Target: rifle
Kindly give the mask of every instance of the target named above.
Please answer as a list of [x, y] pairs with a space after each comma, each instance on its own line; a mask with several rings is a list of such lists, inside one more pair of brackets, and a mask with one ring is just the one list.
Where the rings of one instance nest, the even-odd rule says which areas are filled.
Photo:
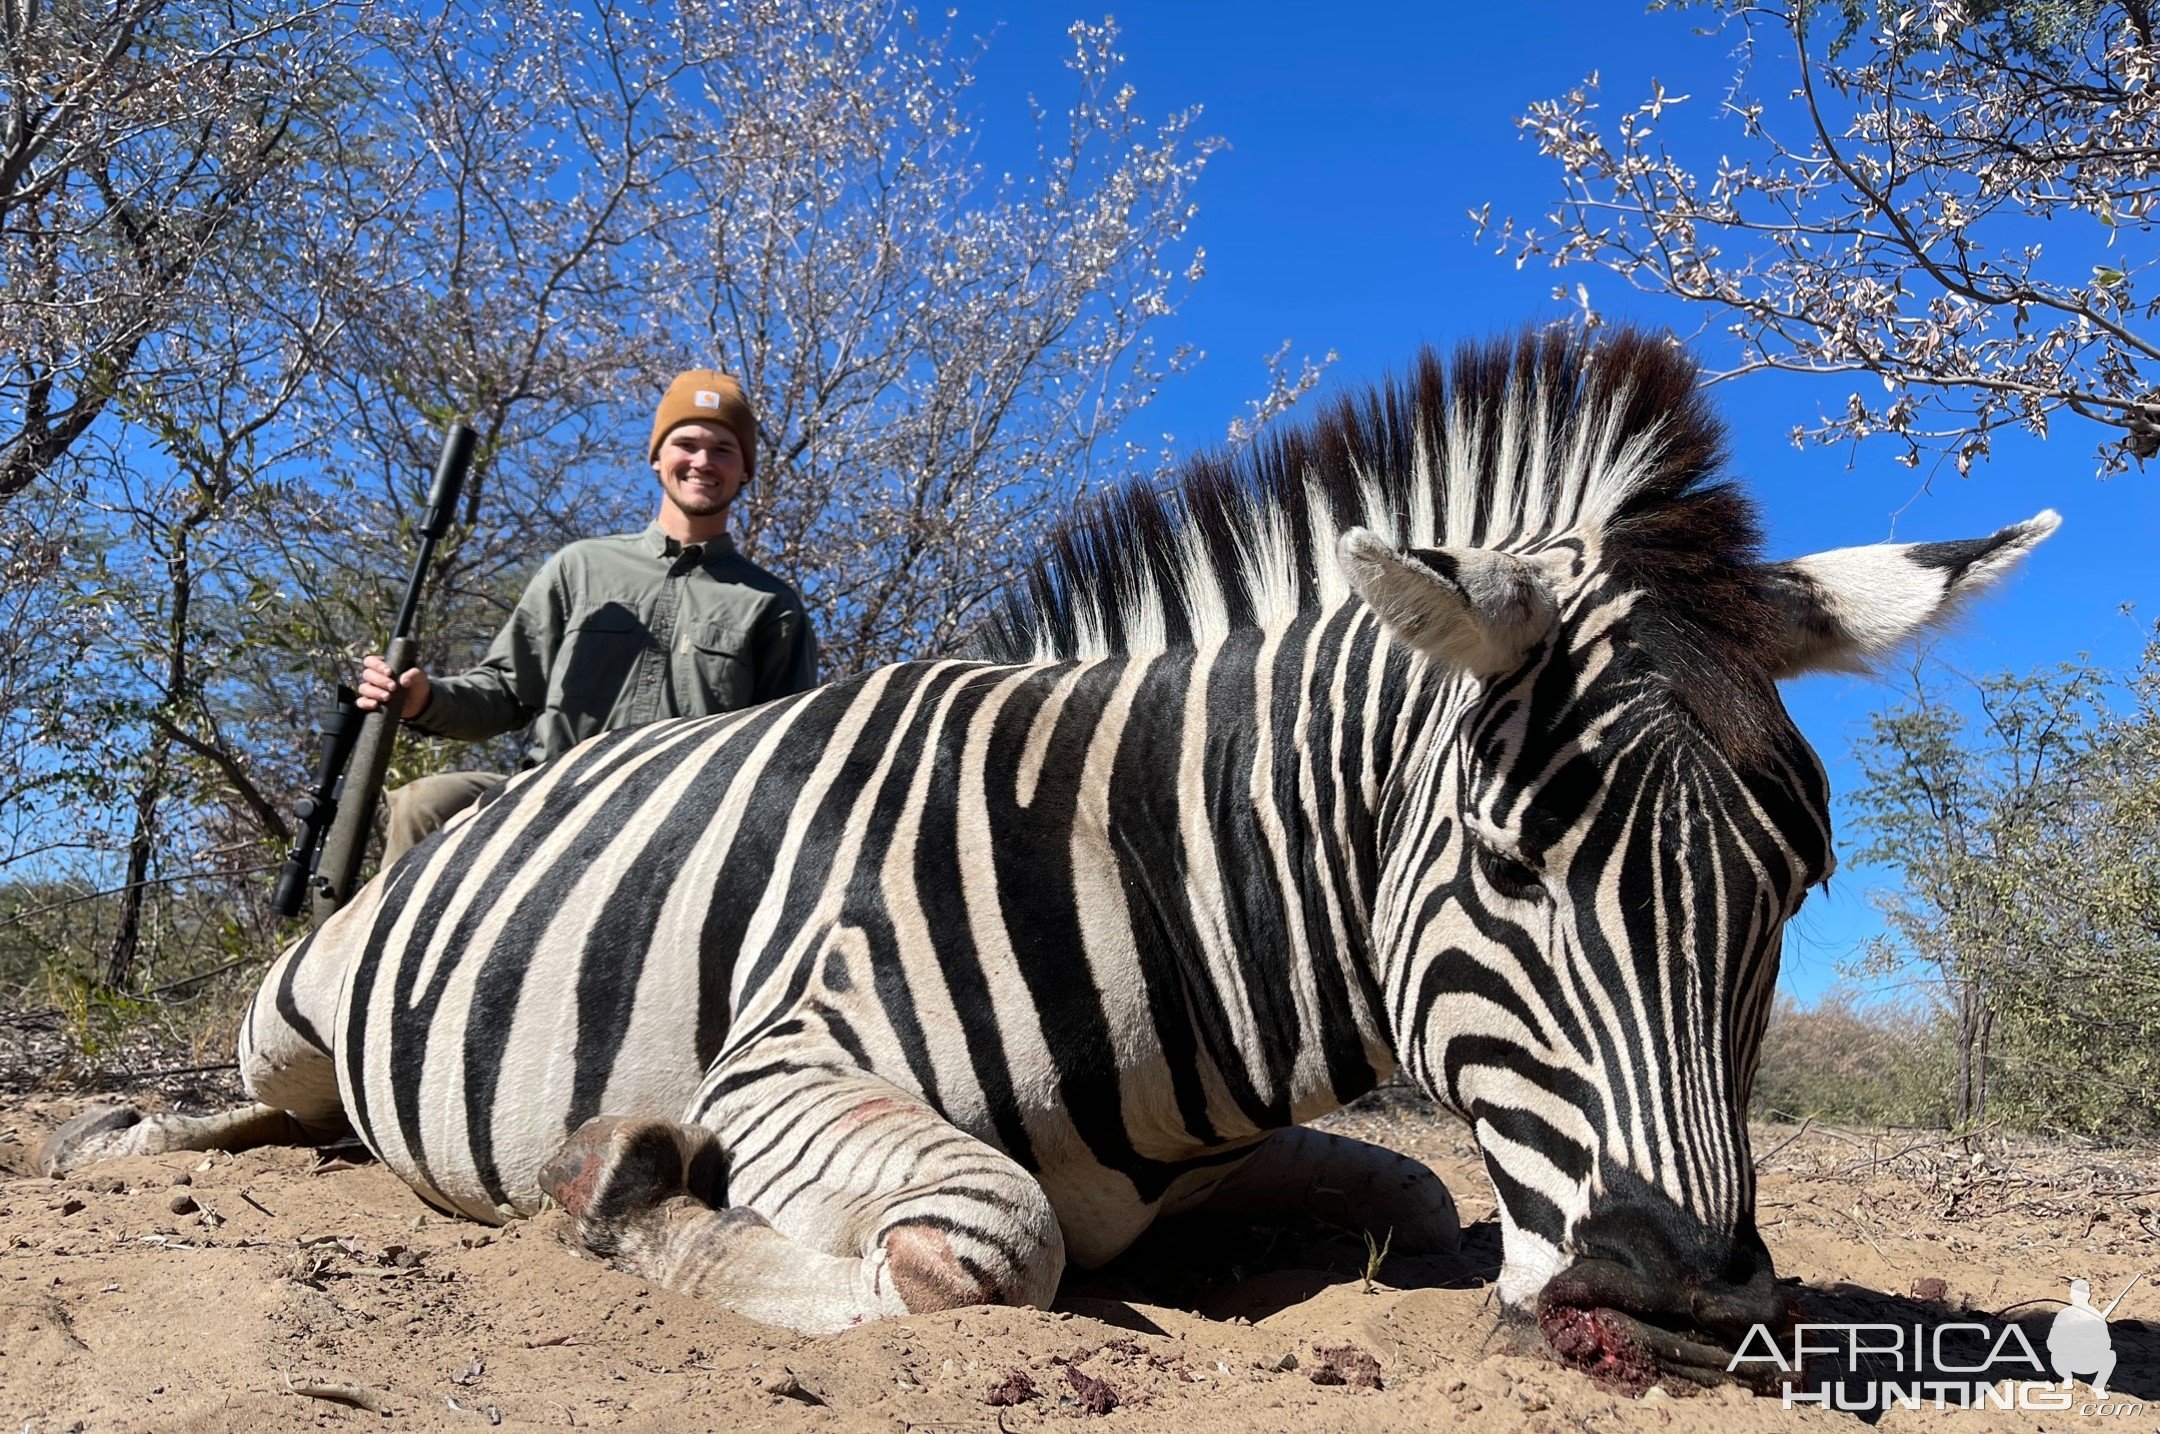
[[[292, 849], [280, 870], [272, 900], [272, 910], [283, 916], [298, 915], [304, 888], [313, 890], [313, 918], [318, 925], [337, 911], [359, 885], [359, 874], [394, 745], [402, 698], [394, 696], [390, 705], [362, 715], [356, 707], [356, 693], [340, 683], [335, 706], [320, 719], [323, 742], [314, 784], [293, 808], [299, 829]], [[421, 545], [384, 655], [389, 668], [400, 675], [416, 664], [412, 630], [422, 589], [438, 542], [448, 528], [476, 441], [475, 432], [460, 421], [447, 432], [419, 530]]]

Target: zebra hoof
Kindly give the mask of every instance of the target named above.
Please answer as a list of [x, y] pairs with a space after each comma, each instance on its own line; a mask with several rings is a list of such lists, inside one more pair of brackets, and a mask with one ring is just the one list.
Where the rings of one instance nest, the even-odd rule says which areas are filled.
[[602, 1116], [588, 1120], [539, 1171], [539, 1188], [577, 1220], [583, 1241], [598, 1252], [627, 1221], [669, 1199], [688, 1194], [714, 1206], [725, 1202], [724, 1180], [717, 1142], [703, 1128], [658, 1120]]
[[94, 1106], [76, 1115], [51, 1133], [40, 1148], [38, 1166], [46, 1176], [57, 1176], [87, 1164], [132, 1153], [130, 1134], [142, 1119], [141, 1113], [129, 1106]]
[[578, 1220], [617, 1220], [679, 1192], [682, 1184], [682, 1159], [671, 1128], [658, 1121], [594, 1116], [579, 1127], [538, 1172], [541, 1190]]

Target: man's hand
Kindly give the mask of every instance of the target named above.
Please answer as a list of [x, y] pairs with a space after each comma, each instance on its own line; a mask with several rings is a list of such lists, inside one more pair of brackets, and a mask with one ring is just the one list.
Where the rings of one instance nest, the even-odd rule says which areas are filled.
[[420, 667], [410, 668], [401, 675], [394, 675], [384, 659], [378, 655], [369, 655], [364, 659], [356, 704], [361, 711], [374, 711], [386, 706], [394, 693], [402, 692], [402, 706], [398, 715], [403, 718], [417, 717], [426, 707], [432, 696], [430, 678]]

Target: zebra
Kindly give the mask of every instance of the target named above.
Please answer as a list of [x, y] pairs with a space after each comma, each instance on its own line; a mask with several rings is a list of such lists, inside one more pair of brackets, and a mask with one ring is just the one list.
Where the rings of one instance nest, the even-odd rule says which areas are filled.
[[1866, 545], [1771, 563], [1691, 361], [1669, 338], [1628, 330], [1594, 342], [1539, 332], [1463, 346], [1155, 486], [1114, 493], [1059, 530], [967, 656], [899, 663], [748, 711], [605, 734], [528, 773], [407, 856], [270, 967], [238, 1038], [249, 1108], [204, 1117], [91, 1109], [47, 1141], [49, 1171], [123, 1154], [320, 1140], [347, 1127], [432, 1207], [489, 1223], [560, 1205], [579, 1245], [650, 1280], [802, 1332], [989, 1301], [1048, 1307], [1065, 1267], [1101, 1265], [1167, 1212], [1308, 1210], [1394, 1232], [1396, 1250], [1455, 1248], [1455, 1203], [1425, 1166], [1305, 1125], [1401, 1072], [1474, 1132], [1498, 1208], [1501, 1301], [1583, 1365], [1643, 1350], [1670, 1369], [1712, 1371], [1752, 1324], [1790, 1318], [1757, 1226], [1745, 1111], [1787, 921], [1833, 868], [1826, 775], [1779, 700], [1776, 682], [1808, 671], [1863, 670], [2006, 572], [2058, 525], [2052, 510], [1974, 541]]

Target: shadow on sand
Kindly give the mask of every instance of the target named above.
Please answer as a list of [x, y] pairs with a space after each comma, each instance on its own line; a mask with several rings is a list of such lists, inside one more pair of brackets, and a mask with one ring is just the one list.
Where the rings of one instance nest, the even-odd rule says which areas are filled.
[[[1187, 1310], [1212, 1319], [1257, 1321], [1308, 1300], [1331, 1286], [1363, 1283], [1373, 1256], [1363, 1233], [1311, 1220], [1272, 1226], [1195, 1213], [1163, 1220], [1112, 1263], [1096, 1271], [1069, 1271], [1055, 1306], [1142, 1332], [1162, 1332], [1133, 1305], [1157, 1305]], [[1388, 1253], [1374, 1276], [1391, 1289], [1480, 1288], [1497, 1277], [1501, 1258], [1498, 1223], [1486, 1220], [1465, 1229], [1458, 1259]]]
[[[2117, 1364], [2103, 1402], [2082, 1381], [2062, 1394], [2050, 1363], [2049, 1334], [2060, 1305], [2049, 1301], [1994, 1313], [1845, 1283], [1817, 1289], [1790, 1282], [1808, 1328], [1805, 1367], [1773, 1381], [1771, 1399], [1789, 1382], [1797, 1405], [1842, 1409], [1862, 1424], [1875, 1424], [1904, 1397], [1931, 1409], [1938, 1395], [1953, 1409], [1984, 1398], [2022, 1400], [2028, 1416], [2152, 1413], [2160, 1403], [2160, 1328], [2139, 1319], [2116, 1319], [2109, 1328]], [[1339, 1285], [1363, 1282], [1370, 1253], [1361, 1233], [1315, 1222], [1273, 1226], [1197, 1215], [1166, 1220], [1101, 1270], [1069, 1272], [1055, 1306], [1143, 1334], [1166, 1333], [1140, 1306], [1174, 1307], [1214, 1319], [1259, 1321]], [[1389, 1255], [1377, 1276], [1390, 1289], [1481, 1288], [1497, 1279], [1501, 1257], [1498, 1223], [1488, 1219], [1465, 1228], [1459, 1259], [1449, 1260]], [[1535, 1332], [1524, 1328], [1513, 1341], [1527, 1354]]]

